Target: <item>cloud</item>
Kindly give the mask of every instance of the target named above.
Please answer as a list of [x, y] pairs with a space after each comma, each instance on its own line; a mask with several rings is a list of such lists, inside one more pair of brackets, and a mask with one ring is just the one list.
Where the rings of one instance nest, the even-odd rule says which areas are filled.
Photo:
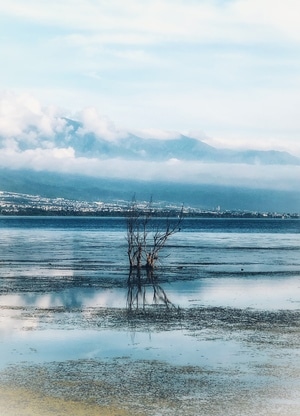
[[238, 0], [233, 3], [232, 10], [240, 21], [252, 26], [263, 28], [267, 35], [268, 33], [277, 34], [278, 38], [286, 37], [296, 41], [300, 41], [300, 34], [298, 18], [298, 14], [300, 11], [300, 3], [296, 0], [287, 0], [283, 3], [270, 0]]
[[76, 162], [74, 149], [70, 148], [57, 148], [47, 149], [39, 148], [22, 151], [9, 148], [2, 149], [0, 155], [0, 166], [2, 167], [14, 169], [31, 169], [41, 171], [43, 170], [48, 171], [67, 172], [66, 168], [70, 168], [72, 172], [72, 162]]
[[83, 135], [91, 133], [100, 138], [104, 139], [108, 141], [114, 141], [121, 138], [126, 137], [127, 133], [123, 131], [118, 130], [113, 122], [107, 117], [100, 115], [96, 108], [90, 107], [79, 112], [77, 116], [82, 125], [78, 130], [79, 134]]
[[60, 116], [58, 109], [53, 106], [42, 107], [39, 101], [29, 94], [17, 95], [7, 92], [0, 95], [0, 135], [3, 139], [7, 147], [15, 146], [21, 140], [31, 146], [35, 146], [40, 145], [42, 139], [44, 139], [44, 146], [51, 145], [51, 140], [59, 133], [65, 131], [67, 127], [65, 119]]
[[181, 134], [179, 132], [173, 131], [169, 131], [158, 129], [145, 129], [141, 130], [131, 130], [132, 133], [137, 135], [142, 138], [147, 139], [167, 140], [176, 139], [180, 138]]
[[179, 183], [204, 184], [214, 184], [228, 186], [237, 186], [254, 188], [288, 190], [298, 192], [300, 173], [300, 166], [268, 166], [239, 164], [205, 163], [183, 161], [176, 159], [171, 159], [167, 162], [159, 162], [131, 161], [118, 158], [104, 160], [95, 158], [76, 157], [74, 149], [70, 148], [32, 149], [21, 152], [13, 149], [2, 149], [0, 156], [0, 166], [12, 169], [21, 169], [28, 168], [39, 171], [48, 171], [66, 173], [75, 173], [94, 177], [126, 179], [152, 181], [169, 181]]
[[[244, 0], [216, 1], [206, 0], [198, 1], [190, 0], [186, 1], [178, 0], [129, 0], [125, 2], [121, 0], [112, 0], [108, 2], [97, 2], [90, 0], [66, 0], [62, 2], [58, 0], [54, 0], [45, 7], [45, 3], [37, 0], [27, 0], [25, 5], [22, 0], [13, 0], [0, 3], [0, 12], [5, 16], [21, 18], [25, 20], [51, 26], [56, 25], [70, 30], [83, 31], [94, 33], [100, 32], [105, 33], [107, 42], [123, 42], [127, 39], [129, 43], [138, 42], [137, 34], [150, 34], [166, 41], [184, 39], [192, 42], [207, 41], [223, 41], [230, 40], [241, 41], [258, 39], [262, 32], [268, 37], [279, 37], [286, 36], [295, 40], [300, 41], [300, 31], [297, 17], [300, 11], [300, 5], [298, 0], [287, 0], [283, 2], [275, 2], [271, 0]], [[127, 37], [121, 38], [117, 35], [126, 33]]]
[[[2, 146], [0, 154], [0, 166], [13, 169], [29, 168], [34, 170], [84, 174], [92, 176], [162, 181], [170, 181], [184, 183], [215, 184], [259, 188], [294, 190], [298, 192], [300, 173], [300, 166], [273, 166], [215, 163], [200, 163], [196, 161], [185, 161], [173, 158], [166, 162], [150, 161], [133, 161], [122, 158], [108, 158], [104, 160], [99, 158], [78, 156], [75, 146], [70, 140], [72, 127], [66, 123], [63, 111], [53, 106], [44, 106], [36, 99], [28, 95], [17, 96], [10, 93], [3, 93], [0, 98], [0, 135], [2, 139]], [[129, 135], [128, 131], [118, 128], [111, 120], [101, 115], [95, 108], [89, 107], [77, 113], [77, 120], [82, 124], [79, 129], [80, 139], [85, 140], [85, 135], [92, 134], [96, 137], [111, 141], [117, 141]], [[146, 129], [142, 131], [135, 131], [139, 137], [167, 140], [180, 137], [180, 133], [155, 129]], [[209, 138], [201, 132], [197, 137], [208, 142]], [[216, 137], [216, 142], [223, 146], [227, 143]], [[260, 146], [267, 146], [266, 142]]]
[[[3, 92], [0, 96], [0, 136], [2, 139], [2, 146], [15, 149], [27, 147], [54, 148], [57, 144], [57, 137], [60, 137], [60, 146], [63, 147], [68, 141], [69, 134], [72, 130], [72, 126], [66, 121], [67, 112], [60, 109], [52, 105], [48, 106], [42, 106], [40, 102], [34, 96], [27, 94], [17, 95], [10, 92]], [[116, 128], [115, 124], [107, 117], [100, 114], [96, 108], [92, 107], [88, 107], [78, 112], [73, 116], [81, 125], [77, 132], [82, 136], [86, 134], [92, 134], [108, 141], [114, 141], [127, 136], [127, 132]]]

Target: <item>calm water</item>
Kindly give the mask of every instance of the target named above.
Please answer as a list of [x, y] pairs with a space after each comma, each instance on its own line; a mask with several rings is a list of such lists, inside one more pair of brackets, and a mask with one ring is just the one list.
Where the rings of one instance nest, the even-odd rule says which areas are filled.
[[[161, 256], [159, 267], [155, 274], [157, 281], [171, 302], [180, 307], [199, 306], [218, 306], [247, 307], [265, 309], [298, 309], [300, 296], [299, 289], [300, 267], [300, 220], [228, 219], [184, 219], [181, 232], [171, 237]], [[46, 307], [57, 306], [71, 307], [94, 306], [126, 307], [128, 273], [125, 236], [126, 226], [124, 218], [113, 218], [5, 217], [0, 219], [0, 246], [1, 254], [0, 305], [15, 306], [33, 305]], [[146, 291], [148, 304], [152, 302], [152, 285]]]

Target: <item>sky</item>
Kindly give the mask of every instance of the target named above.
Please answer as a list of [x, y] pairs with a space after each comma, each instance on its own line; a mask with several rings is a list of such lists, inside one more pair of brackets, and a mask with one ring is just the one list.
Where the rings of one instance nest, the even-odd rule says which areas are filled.
[[[2, 163], [9, 163], [9, 155], [16, 161], [21, 156], [16, 137], [24, 135], [38, 146], [39, 135], [51, 137], [65, 128], [63, 115], [84, 122], [84, 128], [113, 140], [130, 131], [145, 137], [167, 138], [182, 133], [198, 138], [213, 146], [242, 149], [283, 150], [300, 157], [300, 93], [300, 2], [295, 0], [53, 0], [0, 0], [0, 136], [5, 137], [5, 150], [1, 157]], [[55, 149], [51, 140], [33, 155], [23, 155], [22, 163], [41, 165], [51, 158], [66, 160], [67, 167], [74, 156], [71, 149]], [[285, 178], [287, 184], [291, 177], [299, 179], [299, 169], [293, 167]], [[271, 181], [272, 171], [264, 172], [260, 173]], [[223, 176], [211, 166], [211, 176]], [[199, 176], [203, 173], [204, 166], [198, 166]], [[82, 161], [72, 160], [82, 167]], [[190, 167], [185, 166], [183, 172], [190, 171]], [[260, 174], [255, 173], [256, 182]]]
[[0, 68], [1, 90], [33, 96], [44, 105], [54, 105], [73, 114], [87, 107], [95, 107], [100, 114], [108, 117], [121, 128], [130, 129], [178, 131], [203, 136], [212, 144], [228, 147], [252, 147], [284, 149], [300, 155], [300, 118], [297, 113], [300, 106], [300, 2], [295, 0], [136, 0], [33, 0], [0, 0], [0, 51], [2, 64]]

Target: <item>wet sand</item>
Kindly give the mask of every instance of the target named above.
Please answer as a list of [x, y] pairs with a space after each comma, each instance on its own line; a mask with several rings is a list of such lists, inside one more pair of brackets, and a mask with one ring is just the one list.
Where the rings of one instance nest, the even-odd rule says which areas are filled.
[[[182, 330], [181, 342], [188, 342], [192, 339], [199, 343], [200, 354], [203, 341], [221, 342], [225, 345], [233, 341], [239, 344], [239, 350], [234, 351], [236, 362], [230, 362], [230, 358], [218, 351], [213, 366], [206, 365], [201, 362], [197, 365], [180, 364], [158, 359], [142, 359], [124, 356], [115, 356], [110, 359], [82, 359], [36, 363], [26, 361], [9, 365], [0, 371], [0, 413], [7, 416], [90, 415], [129, 415], [228, 416], [299, 416], [300, 396], [300, 368], [299, 364], [300, 338], [300, 311], [260, 311], [248, 309], [214, 308], [175, 309], [153, 308], [146, 310], [129, 311], [125, 309], [89, 308], [82, 310], [66, 310], [62, 308], [43, 309], [22, 307], [13, 309], [0, 308], [0, 317], [10, 314], [26, 333], [44, 332], [53, 327], [63, 328], [71, 333], [71, 328], [92, 328], [101, 331], [111, 327], [115, 331], [132, 331], [136, 333], [147, 330], [154, 334], [162, 332], [166, 334], [173, 330]], [[181, 345], [174, 345], [177, 350]]]
[[71, 416], [126, 416], [130, 416], [130, 413], [112, 406], [102, 406], [74, 401], [48, 396], [29, 389], [10, 387], [0, 387], [0, 414], [4, 416]]

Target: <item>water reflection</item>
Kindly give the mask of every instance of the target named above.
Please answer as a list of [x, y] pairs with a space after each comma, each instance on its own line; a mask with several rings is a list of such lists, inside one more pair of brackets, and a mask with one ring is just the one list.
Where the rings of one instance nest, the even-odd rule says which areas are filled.
[[[187, 331], [183, 334], [182, 330], [158, 331], [153, 332], [149, 338], [149, 332], [137, 331], [133, 342], [132, 334], [126, 330], [122, 331], [106, 329], [100, 331], [75, 328], [71, 331], [62, 327], [58, 329], [49, 329], [41, 331], [33, 331], [18, 329], [12, 331], [2, 338], [1, 345], [0, 370], [12, 363], [22, 363], [27, 362], [34, 363], [60, 362], [73, 360], [92, 359], [109, 360], [124, 357], [136, 360], [161, 360], [179, 365], [196, 365], [208, 368], [219, 368], [224, 367], [231, 368], [248, 366], [252, 364], [267, 361], [266, 353], [262, 350], [253, 352], [253, 346], [243, 343], [242, 332], [240, 338], [228, 340], [221, 336], [217, 337], [211, 330], [206, 330], [197, 337], [190, 335]], [[72, 348], [67, 347], [72, 344]]]
[[157, 275], [152, 270], [146, 269], [135, 269], [130, 271], [127, 283], [128, 288], [127, 295], [127, 307], [129, 310], [142, 308], [144, 309], [147, 305], [158, 306], [166, 306], [167, 308], [175, 306], [169, 299], [165, 291], [159, 283], [159, 279]]
[[35, 307], [44, 309], [61, 307], [68, 310], [75, 309], [95, 307], [120, 308], [126, 308], [130, 310], [144, 308], [147, 306], [157, 306], [174, 307], [162, 286], [160, 277], [152, 271], [148, 270], [135, 270], [129, 273], [128, 277], [121, 276], [117, 279], [110, 281], [109, 277], [106, 282], [100, 278], [97, 283], [97, 279], [77, 279], [70, 275], [61, 276], [56, 280], [50, 273], [48, 277], [44, 276], [38, 276], [33, 280], [23, 276], [15, 279], [11, 281], [10, 290], [0, 296], [0, 307]]
[[[249, 308], [273, 310], [278, 308], [292, 310], [299, 309], [300, 281], [300, 275], [296, 274], [288, 278], [284, 276], [271, 276], [262, 278], [246, 275], [242, 278], [234, 277], [206, 277], [188, 280], [171, 279], [169, 274], [143, 270], [139, 272], [135, 271], [129, 275], [123, 274], [114, 279], [108, 279], [110, 283], [105, 283], [105, 279], [95, 278], [90, 280], [69, 278], [64, 280], [65, 284], [59, 285], [60, 278], [49, 278], [38, 276], [32, 279], [22, 277], [13, 279], [8, 282], [5, 278], [1, 283], [7, 282], [0, 296], [0, 307], [10, 308], [15, 307], [34, 307], [46, 309], [59, 307], [67, 309], [96, 308], [128, 308], [128, 310], [142, 309], [146, 307], [164, 307], [169, 308], [175, 305], [181, 308], [200, 307], [218, 307]], [[43, 287], [45, 279], [48, 283]]]

